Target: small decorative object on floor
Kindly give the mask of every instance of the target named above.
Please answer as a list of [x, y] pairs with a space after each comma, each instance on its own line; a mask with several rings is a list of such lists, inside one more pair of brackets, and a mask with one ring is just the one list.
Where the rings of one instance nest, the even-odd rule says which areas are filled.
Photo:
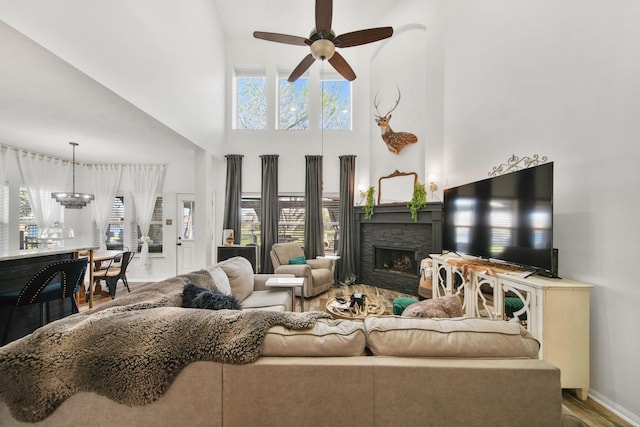
[[456, 295], [449, 295], [443, 297], [421, 301], [410, 305], [403, 311], [402, 316], [406, 317], [446, 318], [461, 317], [463, 316], [461, 299]]
[[341, 296], [337, 296], [328, 300], [326, 306], [328, 312], [337, 317], [348, 319], [363, 319], [371, 315], [382, 315], [385, 311], [385, 305], [381, 302], [377, 288], [376, 289], [377, 294], [376, 299], [369, 298], [365, 295], [360, 293], [353, 293], [349, 299]]

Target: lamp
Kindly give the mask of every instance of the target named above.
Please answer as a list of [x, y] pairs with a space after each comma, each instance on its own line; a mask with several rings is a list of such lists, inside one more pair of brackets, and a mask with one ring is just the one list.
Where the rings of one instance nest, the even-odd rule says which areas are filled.
[[329, 60], [333, 55], [335, 51], [335, 45], [331, 41], [324, 39], [318, 39], [312, 43], [310, 47], [313, 57], [317, 59], [324, 60]]
[[73, 146], [73, 151], [72, 170], [73, 174], [72, 179], [72, 192], [55, 192], [51, 193], [51, 197], [53, 198], [66, 208], [75, 209], [80, 209], [95, 199], [94, 194], [76, 193], [75, 188], [75, 147], [79, 144], [74, 142], [69, 142], [69, 144]]

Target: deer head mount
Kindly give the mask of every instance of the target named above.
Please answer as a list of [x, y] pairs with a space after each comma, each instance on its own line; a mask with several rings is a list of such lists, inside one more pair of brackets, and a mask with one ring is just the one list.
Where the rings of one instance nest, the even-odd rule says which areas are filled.
[[377, 113], [375, 117], [376, 122], [381, 129], [382, 138], [391, 153], [397, 154], [408, 145], [416, 143], [418, 139], [416, 135], [406, 132], [396, 132], [391, 129], [389, 122], [392, 116], [391, 113], [395, 110], [399, 103], [401, 98], [401, 94], [399, 88], [397, 88], [398, 94], [395, 104], [385, 115], [381, 114], [378, 108], [380, 102], [377, 98], [377, 93], [374, 99], [374, 106]]

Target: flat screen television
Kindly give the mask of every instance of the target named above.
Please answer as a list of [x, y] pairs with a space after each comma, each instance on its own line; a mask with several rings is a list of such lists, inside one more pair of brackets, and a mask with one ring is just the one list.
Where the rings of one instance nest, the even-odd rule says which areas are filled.
[[444, 190], [443, 250], [447, 251], [517, 264], [537, 273], [552, 276], [556, 274], [553, 258], [553, 163], [551, 162], [455, 187]]

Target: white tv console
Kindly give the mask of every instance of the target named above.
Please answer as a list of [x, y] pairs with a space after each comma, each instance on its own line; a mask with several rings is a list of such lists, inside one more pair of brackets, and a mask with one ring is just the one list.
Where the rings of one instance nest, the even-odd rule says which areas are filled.
[[[520, 271], [505, 271], [496, 263], [494, 268], [471, 265], [476, 258], [460, 256], [456, 254], [431, 254], [433, 265], [432, 285], [434, 298], [444, 295], [458, 294], [462, 297], [465, 317], [487, 317], [501, 319], [505, 319], [505, 295], [519, 298], [523, 304], [522, 308], [514, 312], [512, 321], [519, 321], [518, 316], [526, 314], [526, 329], [541, 342], [540, 357], [559, 367], [561, 371], [561, 387], [567, 389], [575, 389], [577, 397], [586, 401], [589, 387], [589, 327], [590, 291], [593, 285], [566, 279], [557, 279], [535, 276], [525, 277], [531, 273]], [[485, 294], [491, 288], [494, 302], [487, 301]], [[469, 260], [469, 266], [461, 267], [461, 260]]]

